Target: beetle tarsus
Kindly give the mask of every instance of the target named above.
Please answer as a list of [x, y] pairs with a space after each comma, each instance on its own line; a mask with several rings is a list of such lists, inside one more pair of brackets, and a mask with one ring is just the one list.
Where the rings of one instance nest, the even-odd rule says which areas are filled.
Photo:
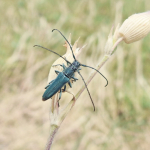
[[75, 80], [73, 81], [79, 80], [73, 76], [74, 77], [70, 77]]
[[59, 100], [61, 99], [62, 91], [60, 88]]

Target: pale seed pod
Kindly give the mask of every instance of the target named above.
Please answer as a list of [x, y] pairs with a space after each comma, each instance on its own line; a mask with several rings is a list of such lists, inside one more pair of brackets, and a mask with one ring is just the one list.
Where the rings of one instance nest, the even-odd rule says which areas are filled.
[[[60, 66], [55, 66], [53, 65], [64, 64], [66, 67], [67, 65], [67, 64], [65, 60], [60, 57], [52, 64], [52, 68], [51, 66], [48, 77], [48, 83], [57, 77], [56, 72], [55, 74], [55, 70], [57, 70], [61, 72], [63, 71], [63, 68]], [[70, 62], [73, 63], [74, 59], [72, 55], [72, 52], [71, 52], [69, 44], [66, 42], [65, 41], [65, 45], [62, 46], [64, 46], [68, 49], [67, 50], [65, 54], [62, 56], [65, 58]], [[72, 47], [72, 49], [76, 58], [77, 58], [81, 51], [85, 46], [85, 44], [83, 47], [79, 48], [77, 48], [77, 45], [79, 38], [78, 38]], [[71, 33], [68, 40], [68, 41], [71, 45]], [[66, 84], [66, 89], [70, 88], [69, 87], [68, 84]], [[74, 79], [70, 79], [70, 80], [72, 84], [75, 82], [71, 81]], [[76, 76], [76, 73], [75, 74]]]
[[119, 30], [119, 36], [122, 37], [123, 37], [123, 39], [127, 44], [132, 43], [141, 39], [145, 37], [150, 31], [150, 11], [149, 11], [147, 12], [146, 12], [135, 14], [131, 16], [127, 19], [124, 21]]

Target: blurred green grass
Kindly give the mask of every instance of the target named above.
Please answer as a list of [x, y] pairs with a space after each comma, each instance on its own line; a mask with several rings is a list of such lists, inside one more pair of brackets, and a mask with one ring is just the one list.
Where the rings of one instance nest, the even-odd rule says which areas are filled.
[[[72, 44], [80, 36], [79, 46], [87, 44], [78, 60], [88, 65], [95, 66], [103, 54], [103, 49], [112, 25], [116, 25], [121, 22], [129, 16], [135, 13], [147, 11], [150, 4], [149, 0], [141, 1], [130, 0], [118, 1], [103, 0], [99, 1], [89, 1], [85, 0], [77, 1], [40, 0], [38, 1], [34, 0], [30, 1], [15, 0], [13, 1], [8, 0], [4, 1], [0, 1], [0, 76], [0, 96], [1, 94], [0, 107], [1, 112], [0, 115], [0, 149], [6, 150], [11, 149], [15, 150], [30, 149], [44, 149], [49, 133], [49, 102], [41, 102], [41, 96], [44, 92], [44, 88], [47, 83], [48, 72], [51, 65], [58, 57], [42, 49], [32, 48], [35, 43], [51, 49], [61, 54], [65, 54], [65, 48], [61, 46], [64, 44], [64, 39], [57, 33], [53, 33], [50, 31], [54, 28], [59, 29], [67, 37], [72, 33]], [[105, 83], [103, 79], [97, 75], [89, 86], [90, 91], [96, 106], [97, 110], [94, 114], [87, 92], [83, 93], [77, 102], [75, 107], [63, 123], [58, 133], [55, 141], [53, 145], [53, 149], [63, 149], [67, 150], [71, 149], [75, 150], [79, 149], [106, 150], [112, 149], [127, 150], [133, 149], [140, 150], [149, 150], [150, 144], [149, 136], [150, 132], [150, 119], [149, 115], [150, 111], [150, 70], [149, 66], [150, 58], [150, 35], [149, 35], [141, 41], [128, 45], [122, 43], [116, 52], [103, 68], [101, 72], [108, 78], [109, 84], [107, 88], [104, 87]], [[82, 70], [82, 74], [87, 78], [91, 70]], [[75, 93], [80, 86], [80, 81], [73, 89]]]

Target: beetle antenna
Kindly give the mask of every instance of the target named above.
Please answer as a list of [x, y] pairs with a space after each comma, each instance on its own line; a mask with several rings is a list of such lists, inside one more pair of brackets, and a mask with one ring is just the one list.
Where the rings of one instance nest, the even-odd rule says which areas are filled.
[[72, 47], [71, 45], [63, 34], [57, 29], [53, 29], [52, 32], [55, 30], [56, 30], [62, 35], [69, 45], [72, 52], [73, 57], [76, 61], [76, 59], [73, 52]]
[[49, 51], [59, 56], [64, 59], [67, 63], [72, 64], [67, 60], [65, 60], [67, 59], [63, 57], [59, 54], [51, 50], [39, 45], [35, 45], [32, 47], [40, 47]]
[[81, 77], [84, 83], [88, 93], [90, 97], [91, 101], [93, 105], [94, 110], [95, 112], [95, 106], [91, 96], [87, 86], [85, 81], [83, 77], [78, 70], [78, 73]]
[[96, 69], [92, 67], [82, 64], [81, 65], [81, 66], [86, 67], [88, 67], [95, 70], [105, 78], [107, 83], [106, 82], [105, 88], [108, 84], [108, 82], [107, 78]]

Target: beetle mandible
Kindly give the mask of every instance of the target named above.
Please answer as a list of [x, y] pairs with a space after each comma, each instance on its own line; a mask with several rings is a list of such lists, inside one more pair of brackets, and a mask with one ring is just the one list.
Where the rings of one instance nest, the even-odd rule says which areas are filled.
[[[77, 72], [81, 77], [84, 83], [91, 100], [95, 111], [95, 107], [90, 93], [87, 86], [85, 81], [80, 72], [81, 68], [79, 67], [88, 67], [95, 70], [96, 71], [100, 74], [106, 79], [107, 83], [105, 86], [109, 85], [108, 84], [108, 80], [96, 69], [92, 67], [82, 64], [76, 60], [75, 56], [73, 52], [71, 44], [68, 41], [62, 33], [57, 29], [53, 29], [52, 32], [55, 30], [57, 30], [64, 38], [69, 45], [70, 47], [71, 52], [72, 50], [72, 55], [74, 59], [73, 63], [69, 62], [68, 60], [57, 53], [51, 50], [39, 45], [34, 45], [35, 48], [35, 46], [43, 48], [54, 53], [62, 58], [66, 61], [68, 66], [66, 66], [63, 64], [57, 64], [64, 68], [62, 72], [55, 70], [55, 72], [58, 76], [48, 84], [45, 88], [46, 89], [42, 97], [43, 102], [44, 101], [50, 98], [58, 92], [60, 91], [59, 98], [60, 99], [61, 97], [62, 91], [63, 89], [63, 93], [66, 89], [66, 84], [68, 83], [71, 88], [72, 86], [70, 80], [70, 79], [74, 79], [74, 81], [78, 80], [78, 79], [74, 77], [75, 72]], [[65, 87], [64, 88], [64, 89], [61, 88]]]

